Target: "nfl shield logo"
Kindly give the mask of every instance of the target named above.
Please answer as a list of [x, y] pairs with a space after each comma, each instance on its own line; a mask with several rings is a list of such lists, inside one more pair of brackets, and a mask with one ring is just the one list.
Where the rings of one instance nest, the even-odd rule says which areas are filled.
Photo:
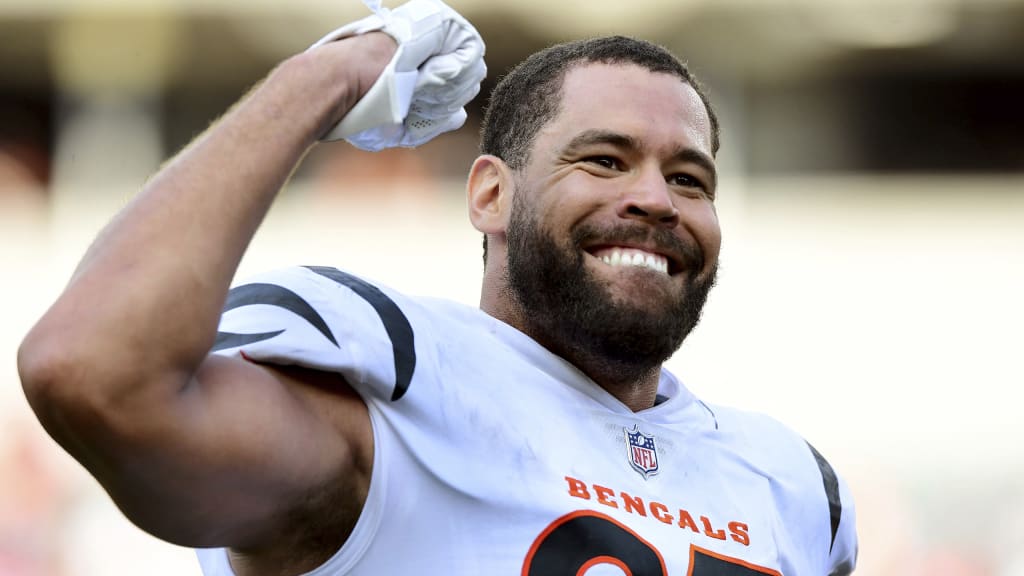
[[629, 464], [646, 479], [658, 472], [659, 468], [654, 436], [645, 434], [639, 431], [638, 425], [634, 425], [633, 431], [624, 428]]

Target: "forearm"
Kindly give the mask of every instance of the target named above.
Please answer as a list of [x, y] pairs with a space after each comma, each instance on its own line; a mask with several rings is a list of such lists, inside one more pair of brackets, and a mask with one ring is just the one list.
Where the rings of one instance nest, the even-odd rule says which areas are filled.
[[[113, 387], [172, 374], [183, 385], [208, 352], [226, 292], [243, 253], [277, 193], [308, 148], [325, 129], [349, 108], [373, 79], [372, 64], [378, 72], [388, 58], [389, 42], [367, 36], [290, 58], [204, 134], [166, 165], [104, 230], [85, 255], [64, 292], [23, 343], [20, 359], [24, 375], [44, 363], [66, 371], [70, 362], [78, 385], [105, 386], [112, 395], [124, 394]], [[371, 49], [356, 69], [349, 68], [354, 47]]]
[[118, 348], [118, 342], [132, 336], [134, 350], [104, 351], [103, 355], [148, 352], [146, 348], [159, 345], [164, 351], [158, 355], [173, 364], [201, 359], [213, 335], [211, 323], [215, 322], [229, 283], [245, 249], [278, 192], [314, 138], [304, 96], [292, 84], [294, 62], [290, 60], [274, 71], [264, 82], [154, 176], [138, 196], [106, 227], [84, 256], [63, 295], [47, 317], [66, 318], [89, 332], [95, 341]]

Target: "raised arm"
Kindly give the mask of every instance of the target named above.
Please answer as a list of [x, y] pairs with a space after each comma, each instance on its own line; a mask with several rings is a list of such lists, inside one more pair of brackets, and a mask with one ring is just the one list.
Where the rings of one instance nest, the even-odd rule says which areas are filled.
[[[218, 507], [215, 516], [250, 522], [273, 512], [266, 507], [292, 489], [288, 478], [269, 478], [276, 468], [292, 467], [298, 475], [322, 476], [326, 470], [304, 470], [297, 453], [279, 448], [304, 426], [284, 426], [286, 420], [308, 422], [307, 410], [290, 398], [288, 389], [275, 385], [278, 374], [231, 359], [207, 359], [228, 286], [247, 245], [274, 198], [303, 154], [371, 85], [396, 48], [392, 39], [379, 32], [336, 42], [288, 59], [203, 135], [167, 164], [104, 230], [85, 255], [63, 293], [25, 339], [19, 351], [19, 368], [27, 397], [47, 430], [99, 479], [130, 518], [156, 535], [185, 544], [206, 544], [210, 538], [248, 539], [233, 526], [199, 523], [186, 512]], [[217, 499], [241, 493], [237, 511]], [[327, 438], [324, 430], [301, 430], [310, 438]], [[168, 484], [188, 481], [187, 491]], [[246, 483], [253, 485], [249, 497], [244, 495]], [[256, 486], [263, 478], [274, 486]]]
[[[323, 44], [286, 60], [210, 129], [167, 164], [134, 200], [111, 221], [85, 255], [63, 293], [23, 341], [17, 360], [27, 398], [48, 431], [101, 482], [121, 509], [138, 525], [164, 539], [190, 546], [228, 546], [255, 551], [279, 536], [279, 530], [307, 504], [340, 486], [357, 515], [369, 477], [372, 449], [365, 407], [337, 375], [263, 367], [237, 359], [208, 356], [228, 287], [243, 253], [276, 194], [309, 147], [343, 118], [373, 85], [396, 53], [396, 41], [385, 33], [370, 33]], [[436, 41], [416, 57], [425, 60], [450, 48]]]

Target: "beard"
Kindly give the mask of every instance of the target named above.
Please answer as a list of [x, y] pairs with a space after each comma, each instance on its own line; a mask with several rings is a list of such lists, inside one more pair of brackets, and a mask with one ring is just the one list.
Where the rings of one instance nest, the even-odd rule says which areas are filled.
[[[702, 279], [698, 274], [705, 264], [703, 252], [695, 244], [685, 242], [665, 228], [627, 222], [611, 227], [598, 227], [582, 224], [572, 228], [568, 245], [561, 244], [549, 233], [541, 229], [534, 214], [521, 200], [523, 190], [515, 196], [507, 233], [508, 249], [507, 286], [527, 334], [553, 352], [568, 360], [593, 378], [596, 372], [616, 380], [629, 381], [655, 370], [679, 348], [686, 337], [698, 323], [709, 292], [716, 279], [717, 265]], [[646, 296], [617, 300], [605, 282], [584, 264], [587, 257], [581, 247], [595, 240], [605, 244], [632, 242], [651, 242], [673, 254], [682, 255], [685, 268], [690, 273], [680, 289], [656, 276], [636, 273], [636, 289]]]

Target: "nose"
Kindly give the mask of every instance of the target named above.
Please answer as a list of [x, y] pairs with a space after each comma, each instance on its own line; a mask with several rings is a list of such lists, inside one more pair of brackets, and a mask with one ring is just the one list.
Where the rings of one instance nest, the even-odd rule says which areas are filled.
[[638, 172], [621, 198], [617, 210], [619, 217], [627, 219], [643, 220], [653, 225], [675, 228], [680, 222], [680, 214], [673, 202], [673, 194], [660, 170], [649, 169]]

